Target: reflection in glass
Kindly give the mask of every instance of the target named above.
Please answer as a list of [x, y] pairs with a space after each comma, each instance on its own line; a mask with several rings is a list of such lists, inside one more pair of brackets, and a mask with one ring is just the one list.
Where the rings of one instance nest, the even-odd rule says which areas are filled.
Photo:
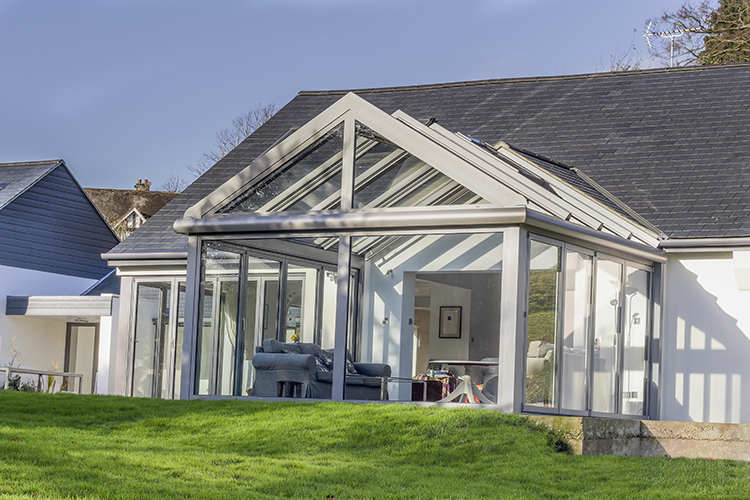
[[562, 336], [561, 383], [561, 408], [568, 410], [583, 411], [587, 410], [587, 397], [588, 383], [586, 373], [590, 324], [590, 293], [593, 257], [573, 251], [566, 251], [565, 270], [564, 316]]
[[315, 300], [317, 293], [317, 279], [318, 269], [297, 265], [289, 264], [288, 268], [286, 309], [285, 316], [286, 320], [284, 334], [284, 342], [299, 342], [310, 343], [315, 341]]
[[646, 345], [649, 320], [648, 310], [650, 283], [650, 272], [628, 266], [626, 272], [626, 279], [624, 313], [622, 388], [622, 413], [629, 415], [644, 415], [644, 404], [646, 372]]
[[333, 349], [335, 337], [335, 319], [337, 291], [337, 272], [326, 270], [323, 273], [322, 296], [321, 326], [320, 343], [322, 349]]
[[561, 251], [560, 247], [542, 242], [532, 240], [530, 249], [531, 255], [530, 263], [527, 336], [526, 378], [525, 399], [527, 405], [550, 407], [556, 406], [556, 383], [555, 372], [556, 336], [558, 317], [558, 303]]
[[77, 384], [80, 384], [80, 394], [91, 394], [95, 392], [95, 388], [98, 358], [98, 327], [94, 325], [69, 325], [66, 340], [66, 353], [63, 371], [84, 374], [81, 379], [64, 377], [60, 391], [77, 392]]
[[202, 350], [199, 354], [200, 366], [198, 381], [199, 394], [208, 394], [231, 395], [234, 389], [235, 350], [236, 346], [239, 297], [239, 270], [240, 256], [235, 253], [208, 247], [204, 253], [204, 276], [202, 282], [204, 306], [203, 325], [199, 342]]
[[168, 342], [168, 310], [170, 298], [171, 286], [170, 282], [156, 282], [152, 283], [137, 283], [135, 331], [131, 396], [140, 397], [165, 398], [169, 396], [167, 387], [168, 379], [164, 371], [165, 357], [169, 350], [165, 348]]
[[254, 372], [252, 366], [252, 359], [257, 345], [261, 345], [265, 338], [276, 338], [276, 320], [278, 313], [278, 284], [280, 269], [280, 262], [248, 255], [247, 260], [248, 274], [246, 283], [244, 321], [245, 334], [242, 340], [241, 363], [242, 377], [241, 381], [242, 393], [250, 394], [254, 378]]
[[178, 311], [175, 350], [174, 379], [173, 399], [180, 399], [181, 378], [182, 360], [182, 354], [184, 327], [185, 304], [186, 292], [186, 286], [184, 282], [180, 282], [178, 285]]
[[593, 378], [591, 411], [611, 413], [616, 411], [615, 402], [617, 359], [617, 337], [620, 330], [620, 320], [621, 308], [620, 299], [622, 264], [599, 258], [597, 262], [596, 287], [595, 294], [596, 314], [592, 366], [593, 364]]
[[[247, 212], [268, 212], [322, 210], [338, 208], [340, 204], [341, 174], [343, 142], [343, 123], [327, 133], [313, 145], [258, 182], [235, 201], [220, 211], [224, 213]], [[325, 207], [317, 207], [326, 200]]]

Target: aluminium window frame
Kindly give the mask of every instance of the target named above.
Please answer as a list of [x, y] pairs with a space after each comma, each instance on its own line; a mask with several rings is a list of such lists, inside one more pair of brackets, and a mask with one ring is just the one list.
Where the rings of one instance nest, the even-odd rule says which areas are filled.
[[[168, 398], [156, 397], [160, 399], [176, 399], [174, 392], [175, 387], [177, 332], [179, 317], [179, 284], [186, 284], [186, 279], [184, 275], [155, 275], [140, 275], [134, 276], [129, 280], [131, 289], [129, 296], [130, 302], [128, 324], [128, 349], [126, 369], [126, 385], [125, 394], [132, 397], [135, 359], [135, 330], [137, 326], [137, 313], [138, 285], [142, 283], [168, 283], [170, 287], [170, 299], [167, 307], [168, 311], [167, 348], [168, 352], [164, 362], [166, 373]], [[187, 287], [186, 289], [186, 301], [187, 299]]]
[[[519, 344], [524, 351], [522, 357], [522, 369], [519, 376], [522, 388], [521, 397], [521, 412], [531, 414], [571, 416], [583, 416], [626, 419], [651, 419], [654, 412], [650, 391], [652, 371], [651, 366], [651, 347], [655, 329], [654, 316], [654, 276], [657, 271], [656, 266], [613, 254], [604, 249], [583, 247], [578, 244], [536, 232], [528, 232], [526, 240], [527, 255], [530, 260], [530, 246], [532, 240], [560, 247], [560, 278], [557, 285], [557, 300], [556, 305], [558, 313], [555, 330], [555, 407], [532, 406], [525, 404], [527, 363], [525, 351], [528, 347], [529, 264], [527, 264], [525, 283], [525, 306], [523, 331], [524, 335]], [[610, 413], [592, 411], [591, 397], [593, 385], [593, 371], [591, 362], [593, 358], [594, 340], [593, 332], [596, 326], [596, 298], [597, 264], [600, 259], [621, 264], [620, 277], [621, 289], [618, 293], [618, 301], [622, 304], [625, 292], [628, 267], [649, 272], [647, 330], [644, 340], [644, 354], [645, 360], [643, 402], [643, 415], [622, 414], [622, 391], [621, 382], [624, 353], [623, 344], [623, 330], [624, 312], [619, 313], [618, 323], [614, 399], [615, 411]], [[561, 405], [563, 388], [560, 382], [562, 373], [562, 340], [564, 320], [564, 290], [567, 274], [565, 263], [565, 255], [568, 250], [587, 255], [592, 256], [591, 288], [589, 292], [589, 306], [590, 315], [587, 334], [587, 350], [585, 363], [587, 384], [586, 393], [586, 411], [563, 409]]]

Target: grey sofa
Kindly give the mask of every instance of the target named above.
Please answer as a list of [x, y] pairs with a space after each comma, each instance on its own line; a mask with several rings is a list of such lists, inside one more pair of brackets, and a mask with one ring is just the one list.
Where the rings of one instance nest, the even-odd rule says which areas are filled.
[[[261, 346], [257, 346], [252, 362], [256, 374], [251, 395], [261, 397], [278, 397], [279, 382], [290, 383], [301, 390], [301, 398], [330, 399], [332, 394], [332, 365], [333, 357], [331, 352], [322, 350], [317, 344], [303, 343], [283, 343], [273, 339], [266, 339]], [[391, 376], [391, 368], [388, 364], [370, 363], [355, 363], [347, 350], [347, 365], [345, 397], [351, 400], [375, 400], [388, 399], [387, 387], [384, 383], [384, 378]]]

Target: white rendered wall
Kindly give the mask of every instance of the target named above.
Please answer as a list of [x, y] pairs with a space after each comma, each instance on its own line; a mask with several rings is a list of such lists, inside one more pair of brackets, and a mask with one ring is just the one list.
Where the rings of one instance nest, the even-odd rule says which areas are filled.
[[[411, 241], [406, 245], [396, 245], [366, 262], [363, 298], [363, 314], [361, 354], [362, 361], [388, 363], [394, 376], [410, 378], [412, 374], [414, 323], [415, 272], [502, 270], [502, 234], [475, 234], [470, 235], [440, 235], [424, 236], [415, 243]], [[402, 389], [410, 391], [409, 384], [400, 384]], [[407, 397], [398, 393], [397, 398]]]
[[112, 357], [112, 352], [115, 346], [113, 339], [115, 338], [119, 312], [119, 298], [114, 296], [112, 306], [113, 316], [100, 317], [98, 363], [96, 388], [95, 392], [98, 394], [111, 394], [115, 393], [110, 389], [110, 377], [114, 377], [114, 373], [110, 373], [110, 365]]
[[707, 422], [750, 423], [750, 291], [739, 289], [735, 272], [736, 263], [732, 252], [694, 254], [670, 253], [667, 269], [664, 309], [663, 366], [660, 420]]
[[32, 369], [47, 370], [56, 362], [59, 370], [63, 370], [66, 326], [66, 321], [35, 317], [15, 316], [5, 316], [6, 296], [61, 295], [79, 295], [93, 284], [94, 280], [4, 266], [0, 266], [0, 301], [2, 301], [0, 320], [0, 366], [6, 366], [13, 356], [11, 343], [15, 334], [17, 351], [21, 354], [14, 365]]

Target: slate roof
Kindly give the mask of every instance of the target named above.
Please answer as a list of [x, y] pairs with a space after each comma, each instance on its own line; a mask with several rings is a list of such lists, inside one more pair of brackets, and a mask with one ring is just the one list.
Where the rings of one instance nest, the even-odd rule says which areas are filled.
[[[750, 64], [680, 68], [552, 77], [506, 79], [390, 88], [353, 90], [356, 94], [388, 113], [400, 109], [417, 119], [435, 118], [446, 128], [494, 144], [502, 140], [579, 170], [672, 238], [736, 237], [750, 234]], [[250, 163], [290, 129], [299, 127], [350, 90], [301, 92], [278, 113], [111, 252], [164, 252], [187, 251], [187, 237], [173, 233], [172, 224], [186, 210]]]
[[116, 270], [112, 268], [112, 271], [102, 278], [90, 288], [82, 293], [83, 296], [99, 296], [103, 294], [110, 294], [119, 295], [121, 282], [120, 277], [116, 275]]
[[0, 210], [24, 192], [60, 164], [63, 160], [50, 160], [48, 161], [6, 163], [0, 164], [0, 202]]

